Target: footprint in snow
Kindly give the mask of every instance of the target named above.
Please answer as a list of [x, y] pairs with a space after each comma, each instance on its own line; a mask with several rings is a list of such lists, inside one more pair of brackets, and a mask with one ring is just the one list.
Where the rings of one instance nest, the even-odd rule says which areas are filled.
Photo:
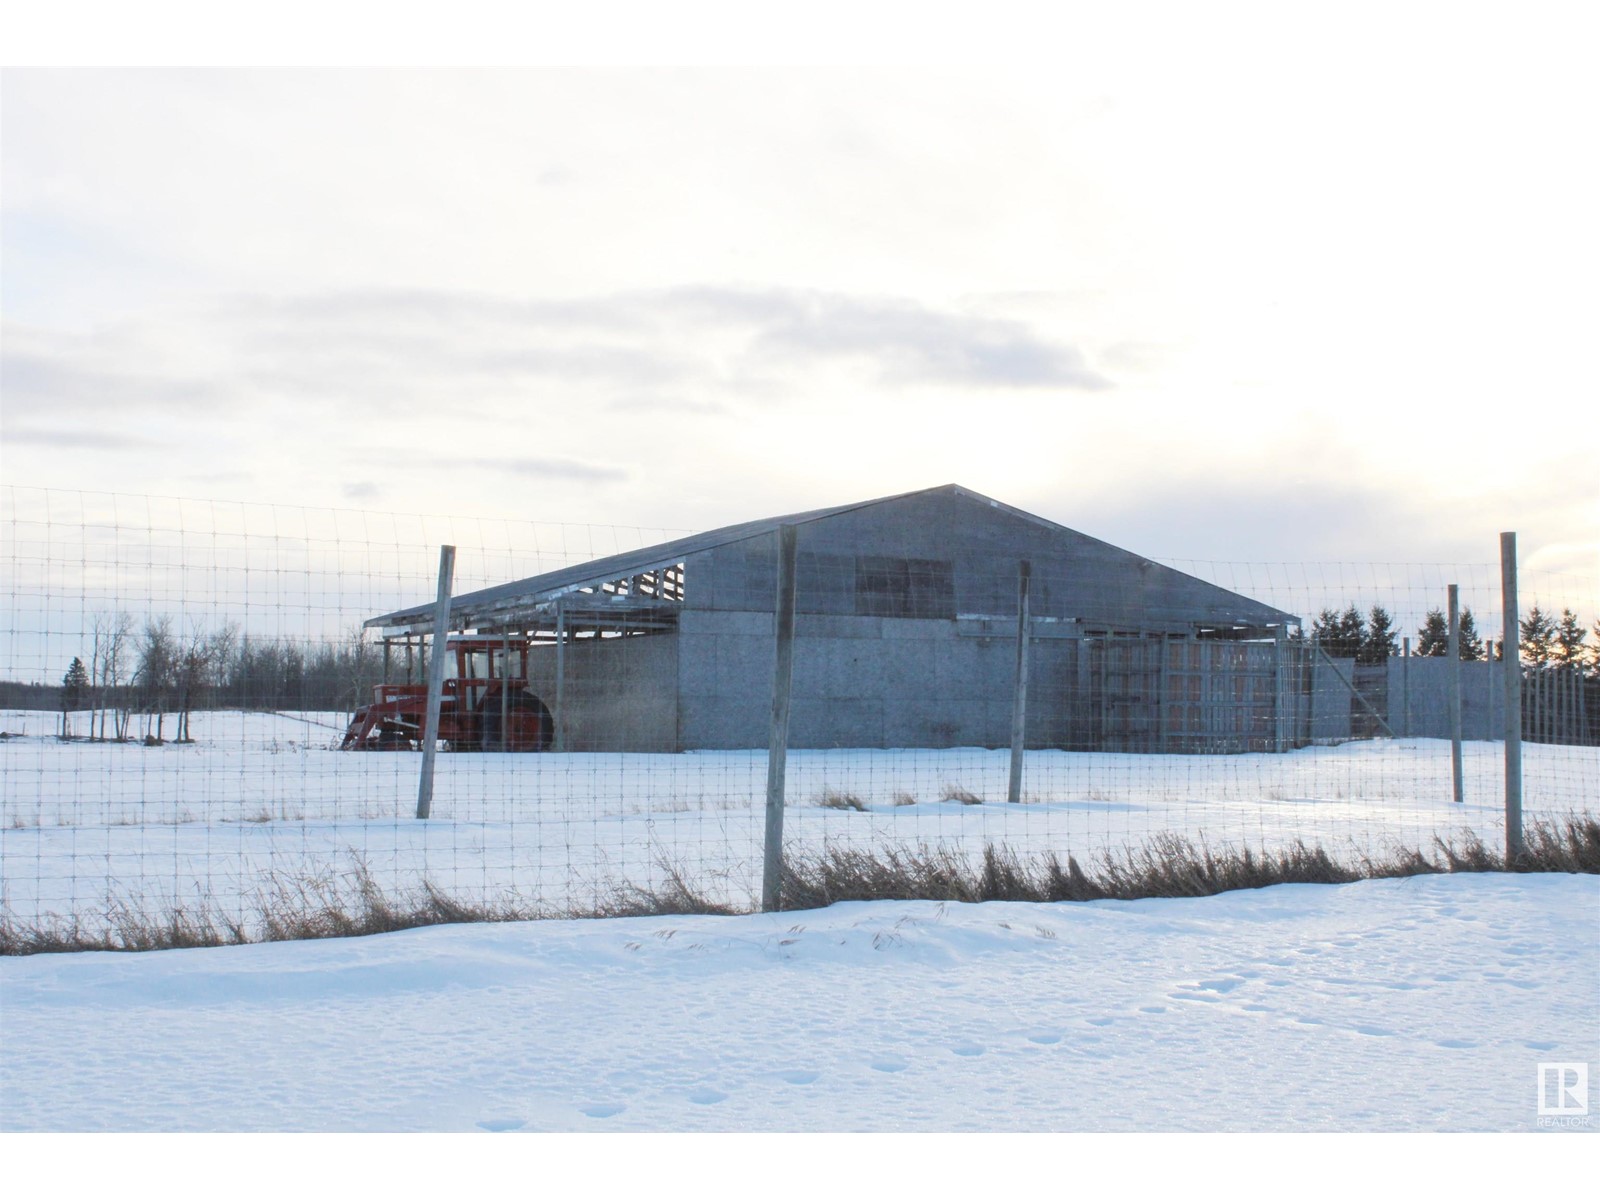
[[1434, 1044], [1442, 1048], [1459, 1049], [1475, 1048], [1477, 1043], [1468, 1040], [1451, 1038], [1438, 1040]]
[[1051, 1032], [1039, 1032], [1028, 1035], [1028, 1040], [1036, 1044], [1043, 1045], [1051, 1045], [1056, 1044], [1062, 1041], [1062, 1037], [1059, 1033]]
[[1379, 1037], [1389, 1037], [1394, 1036], [1392, 1031], [1379, 1027], [1368, 1025], [1359, 1025], [1352, 1027], [1354, 1031], [1366, 1036]]
[[592, 1118], [600, 1119], [612, 1117], [624, 1111], [627, 1106], [621, 1103], [597, 1103], [580, 1106], [580, 1111]]
[[492, 1119], [476, 1122], [478, 1127], [490, 1132], [503, 1132], [516, 1130], [526, 1126], [526, 1119], [505, 1118], [503, 1119]]
[[975, 1043], [967, 1042], [952, 1047], [952, 1053], [964, 1057], [971, 1057], [982, 1056], [985, 1052], [985, 1048]]
[[727, 1094], [716, 1089], [708, 1087], [699, 1087], [690, 1092], [688, 1097], [691, 1102], [700, 1105], [711, 1105], [719, 1103], [727, 1099]]
[[807, 1085], [819, 1078], [819, 1072], [812, 1070], [792, 1069], [778, 1072], [777, 1077], [791, 1084], [798, 1085]]

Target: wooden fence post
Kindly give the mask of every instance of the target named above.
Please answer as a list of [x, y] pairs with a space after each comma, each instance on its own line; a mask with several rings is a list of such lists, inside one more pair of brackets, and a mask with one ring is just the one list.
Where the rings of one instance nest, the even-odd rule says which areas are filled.
[[778, 531], [777, 587], [775, 601], [775, 625], [776, 645], [769, 741], [767, 796], [765, 819], [762, 909], [768, 913], [780, 908], [783, 865], [783, 829], [787, 751], [792, 679], [796, 581], [796, 526], [783, 524]]
[[1012, 723], [1011, 751], [1008, 796], [1008, 803], [1020, 803], [1026, 728], [1026, 707], [1029, 666], [1030, 594], [1031, 562], [1025, 560], [1020, 563], [1018, 582], [1018, 612], [1015, 683]]
[[447, 641], [455, 546], [441, 546], [438, 585], [434, 624], [432, 653], [430, 662], [426, 711], [423, 729], [423, 758], [419, 782], [416, 819], [427, 819], [430, 815], [443, 685], [447, 655]]

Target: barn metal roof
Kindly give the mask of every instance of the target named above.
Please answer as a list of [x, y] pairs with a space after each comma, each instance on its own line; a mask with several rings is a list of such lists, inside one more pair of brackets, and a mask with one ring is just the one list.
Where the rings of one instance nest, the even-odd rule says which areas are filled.
[[[593, 560], [451, 598], [450, 629], [495, 627], [521, 616], [532, 616], [558, 600], [589, 589], [597, 589], [580, 597], [585, 616], [648, 624], [652, 612], [680, 607], [676, 602], [635, 595], [618, 595], [597, 591], [603, 584], [675, 566], [693, 554], [775, 533], [781, 526], [803, 524], [915, 496], [943, 494], [965, 497], [1047, 529], [1099, 541], [1049, 520], [1005, 504], [954, 483], [870, 500], [735, 524], [627, 552]], [[419, 632], [432, 629], [434, 604], [429, 602], [368, 619], [363, 626]], [[1288, 620], [1298, 624], [1298, 618], [1282, 614]]]
[[[782, 525], [806, 523], [920, 493], [916, 492], [740, 523], [552, 571], [451, 598], [451, 623], [453, 628], [473, 626], [478, 615], [502, 614], [512, 609], [530, 609], [581, 589], [675, 565], [694, 553], [770, 534]], [[431, 627], [434, 604], [426, 603], [367, 620], [365, 627]], [[976, 496], [954, 485], [926, 491], [952, 490]], [[615, 597], [619, 607], [625, 597]]]

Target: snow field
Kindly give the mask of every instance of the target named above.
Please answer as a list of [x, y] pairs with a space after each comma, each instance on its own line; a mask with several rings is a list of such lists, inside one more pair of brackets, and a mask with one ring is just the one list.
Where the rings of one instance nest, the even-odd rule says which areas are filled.
[[[172, 907], [248, 920], [279, 887], [349, 888], [359, 869], [398, 894], [427, 881], [460, 898], [563, 910], [603, 903], [620, 884], [656, 888], [674, 871], [713, 900], [748, 907], [759, 892], [766, 764], [763, 751], [676, 754], [440, 755], [431, 820], [413, 820], [419, 755], [336, 753], [342, 714], [195, 713], [195, 745], [152, 746], [58, 741], [54, 713], [2, 712], [0, 748], [0, 902], [16, 921], [74, 917], [92, 924], [123, 905], [154, 914]], [[1466, 745], [1466, 804], [1450, 803], [1449, 743], [1415, 739], [1314, 747], [1283, 755], [1165, 756], [1035, 751], [1028, 754], [1022, 805], [1004, 804], [1009, 754], [998, 750], [796, 751], [790, 753], [785, 839], [790, 850], [947, 846], [977, 855], [986, 844], [1088, 858], [1173, 832], [1215, 846], [1319, 842], [1336, 854], [1375, 852], [1475, 834], [1494, 846], [1503, 842], [1502, 755], [1497, 742]], [[1597, 810], [1600, 749], [1525, 745], [1525, 812], [1529, 819]]]
[[659, 1131], [810, 1131], [1537, 1130], [1538, 1064], [1596, 1061], [1600, 878], [1548, 875], [1423, 877], [1332, 886], [1294, 885], [1195, 899], [1059, 904], [884, 902], [797, 913], [440, 927], [365, 938], [133, 954], [44, 955], [0, 960], [5, 1018], [0, 1073], [0, 1127], [6, 1130]]

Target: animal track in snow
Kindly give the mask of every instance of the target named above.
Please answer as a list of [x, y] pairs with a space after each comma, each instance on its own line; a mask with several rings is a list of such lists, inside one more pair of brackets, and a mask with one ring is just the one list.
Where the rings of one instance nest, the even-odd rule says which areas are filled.
[[608, 1103], [598, 1103], [580, 1106], [580, 1111], [591, 1118], [602, 1119], [614, 1116], [626, 1110], [626, 1104], [610, 1102]]

